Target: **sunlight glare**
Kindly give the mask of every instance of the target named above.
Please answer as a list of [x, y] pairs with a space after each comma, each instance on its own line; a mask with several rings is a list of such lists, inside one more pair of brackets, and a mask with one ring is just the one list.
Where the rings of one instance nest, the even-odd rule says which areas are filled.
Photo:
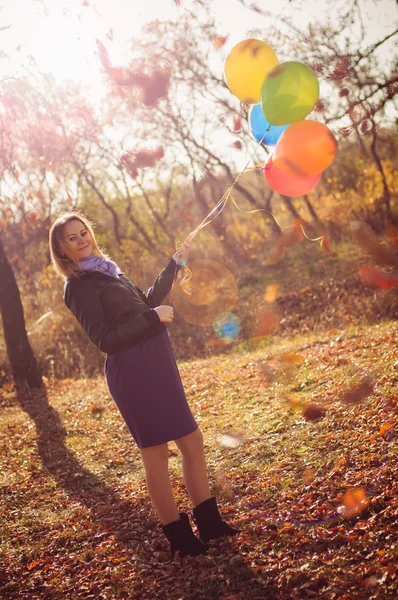
[[144, 3], [138, 0], [132, 0], [128, 3], [118, 0], [96, 0], [85, 2], [81, 0], [16, 0], [0, 8], [0, 25], [8, 28], [1, 32], [1, 49], [8, 55], [8, 60], [2, 60], [2, 76], [16, 76], [31, 71], [49, 73], [60, 83], [69, 80], [73, 80], [83, 84], [91, 89], [94, 97], [103, 91], [104, 80], [97, 54], [96, 38], [106, 44], [113, 65], [122, 65], [127, 63], [130, 55], [131, 39], [138, 34], [144, 23], [155, 18], [175, 18], [176, 8], [172, 0], [148, 0]]

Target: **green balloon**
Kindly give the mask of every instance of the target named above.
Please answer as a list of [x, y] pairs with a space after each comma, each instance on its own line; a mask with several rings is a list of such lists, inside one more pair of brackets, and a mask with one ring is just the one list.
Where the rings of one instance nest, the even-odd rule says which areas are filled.
[[293, 123], [302, 120], [312, 111], [319, 97], [319, 83], [317, 77], [312, 69], [306, 65], [302, 63], [294, 61], [289, 61], [279, 64], [270, 71], [263, 82], [261, 92], [261, 103], [264, 115], [268, 122], [272, 125], [279, 126]]

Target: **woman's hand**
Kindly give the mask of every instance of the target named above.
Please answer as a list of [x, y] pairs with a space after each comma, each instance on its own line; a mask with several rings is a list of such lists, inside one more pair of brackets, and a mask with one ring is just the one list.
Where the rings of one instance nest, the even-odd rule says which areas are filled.
[[188, 259], [189, 255], [189, 246], [188, 244], [184, 244], [182, 248], [181, 248], [174, 254], [172, 258], [174, 259], [176, 263], [180, 265], [184, 265], [187, 264]]
[[161, 306], [154, 308], [159, 317], [161, 322], [165, 322], [168, 323], [172, 321], [174, 315], [173, 311], [173, 307], [166, 305], [161, 305]]

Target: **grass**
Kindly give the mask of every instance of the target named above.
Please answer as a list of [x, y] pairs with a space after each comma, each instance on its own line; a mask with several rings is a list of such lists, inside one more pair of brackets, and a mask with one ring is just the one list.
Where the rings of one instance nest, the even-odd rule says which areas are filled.
[[[75, 598], [166, 598], [170, 599], [245, 598], [396, 598], [397, 571], [396, 567], [398, 499], [396, 440], [382, 437], [380, 430], [384, 424], [395, 424], [398, 410], [396, 358], [397, 322], [385, 321], [373, 326], [356, 327], [287, 338], [269, 338], [265, 342], [241, 344], [225, 355], [179, 363], [189, 403], [204, 433], [211, 486], [226, 518], [244, 529], [239, 538], [223, 542], [207, 557], [187, 560], [184, 570], [168, 560], [168, 549], [147, 498], [140, 455], [101, 378], [48, 382], [47, 394], [18, 400], [13, 390], [3, 391], [0, 418], [2, 516], [0, 594], [1, 598]], [[180, 457], [174, 444], [170, 444], [170, 472], [177, 501], [182, 510], [190, 510], [182, 479]], [[351, 405], [344, 402], [345, 392], [364, 380], [372, 380], [373, 393]], [[354, 514], [339, 514], [348, 490], [362, 492], [361, 510]], [[323, 406], [327, 412], [320, 420], [308, 421], [302, 415], [308, 402]], [[226, 446], [222, 434], [232, 436], [238, 447]]]

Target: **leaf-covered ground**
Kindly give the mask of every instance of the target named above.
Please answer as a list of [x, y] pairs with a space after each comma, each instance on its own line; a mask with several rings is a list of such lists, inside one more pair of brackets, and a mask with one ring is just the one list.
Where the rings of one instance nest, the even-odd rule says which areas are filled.
[[[183, 381], [194, 413], [204, 433], [212, 490], [217, 496], [224, 518], [242, 529], [240, 536], [217, 543], [208, 556], [170, 561], [168, 546], [148, 500], [139, 455], [102, 379], [48, 382], [47, 393], [19, 399], [7, 386], [1, 390], [0, 433], [1, 518], [0, 567], [0, 598], [19, 599], [158, 599], [238, 600], [311, 598], [333, 600], [396, 599], [398, 592], [398, 473], [397, 444], [394, 434], [398, 408], [397, 322], [386, 322], [367, 328], [358, 327], [292, 339], [279, 339], [234, 347], [229, 354], [180, 364]], [[170, 472], [180, 510], [190, 510], [182, 479], [180, 460], [175, 445], [170, 443]]]

